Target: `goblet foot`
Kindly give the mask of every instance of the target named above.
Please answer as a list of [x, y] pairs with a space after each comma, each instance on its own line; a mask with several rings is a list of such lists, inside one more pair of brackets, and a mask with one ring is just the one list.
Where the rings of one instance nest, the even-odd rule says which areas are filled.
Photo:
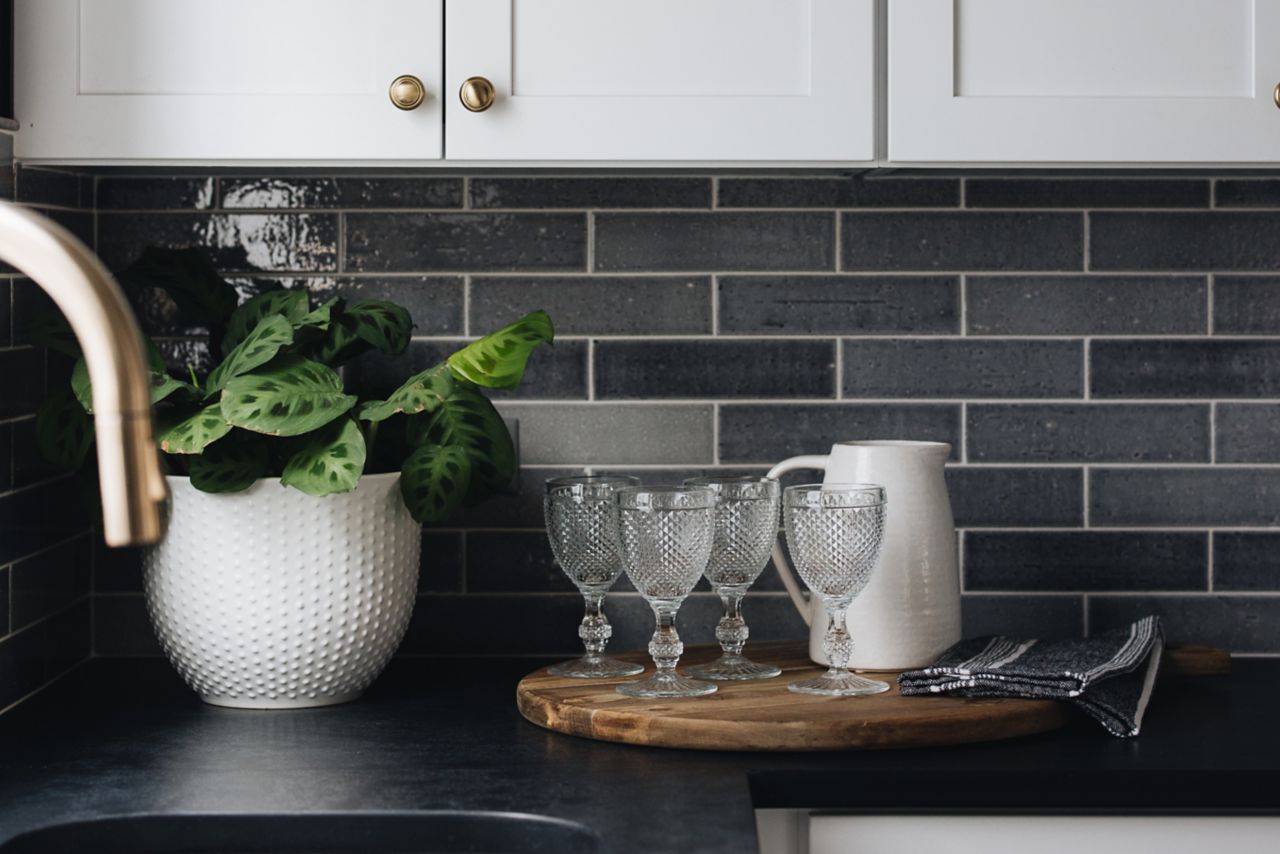
[[686, 673], [697, 678], [721, 681], [742, 681], [775, 678], [783, 672], [778, 667], [754, 662], [740, 654], [725, 653], [715, 660], [711, 662], [686, 668]]
[[576, 678], [603, 678], [633, 676], [645, 671], [642, 665], [601, 655], [587, 655], [574, 660], [548, 667], [548, 673], [552, 675]]
[[867, 679], [846, 670], [844, 671], [829, 671], [820, 677], [792, 682], [788, 687], [791, 692], [831, 696], [861, 696], [882, 693], [890, 690], [890, 685], [884, 682]]
[[688, 678], [674, 671], [659, 671], [648, 679], [617, 685], [617, 692], [628, 696], [642, 698], [673, 698], [702, 696], [714, 693], [719, 689], [714, 683]]

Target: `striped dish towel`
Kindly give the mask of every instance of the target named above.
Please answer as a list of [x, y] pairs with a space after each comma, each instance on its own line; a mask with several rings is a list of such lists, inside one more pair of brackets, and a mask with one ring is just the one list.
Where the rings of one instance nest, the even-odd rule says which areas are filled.
[[1138, 736], [1163, 651], [1163, 637], [1158, 617], [1148, 616], [1128, 626], [1076, 641], [1016, 640], [998, 636], [967, 640], [950, 647], [932, 666], [899, 675], [901, 695], [949, 694], [968, 697], [1012, 697], [1067, 700], [1081, 707], [1116, 737]]

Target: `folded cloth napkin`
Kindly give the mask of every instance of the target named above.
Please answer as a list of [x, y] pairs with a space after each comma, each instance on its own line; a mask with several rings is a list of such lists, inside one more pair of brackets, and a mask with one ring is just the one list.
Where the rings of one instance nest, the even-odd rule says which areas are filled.
[[1018, 697], [1068, 700], [1080, 707], [1118, 737], [1138, 736], [1163, 651], [1163, 636], [1158, 617], [1148, 616], [1125, 628], [1111, 630], [1085, 639], [1057, 641], [1011, 639], [999, 636], [965, 640], [951, 647], [931, 666], [899, 675], [901, 695], [946, 694], [968, 697]]

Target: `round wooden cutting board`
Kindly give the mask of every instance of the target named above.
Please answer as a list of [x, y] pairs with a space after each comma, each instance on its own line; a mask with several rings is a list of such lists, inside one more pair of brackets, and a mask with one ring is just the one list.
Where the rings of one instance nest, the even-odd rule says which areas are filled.
[[[901, 697], [896, 686], [896, 673], [867, 674], [891, 683], [890, 692], [860, 698], [834, 698], [790, 693], [787, 683], [821, 672], [808, 659], [804, 642], [749, 643], [748, 654], [755, 660], [772, 663], [784, 669], [780, 678], [749, 682], [719, 682], [719, 692], [706, 697], [670, 700], [632, 699], [617, 693], [616, 684], [637, 679], [585, 680], [548, 675], [545, 669], [529, 674], [517, 686], [517, 702], [520, 713], [529, 721], [551, 730], [587, 738], [647, 746], [710, 750], [803, 751], [925, 747], [997, 740], [1050, 731], [1066, 723], [1067, 709], [1055, 701], [1008, 699], [968, 699], [934, 696]], [[681, 662], [681, 666], [708, 661], [719, 652], [715, 647], [690, 647]], [[651, 673], [652, 665], [646, 653], [626, 653], [616, 657], [645, 663]]]

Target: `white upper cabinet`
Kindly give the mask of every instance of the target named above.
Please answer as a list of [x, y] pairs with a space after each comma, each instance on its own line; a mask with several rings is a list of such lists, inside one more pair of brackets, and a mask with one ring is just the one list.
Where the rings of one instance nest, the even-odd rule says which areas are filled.
[[888, 0], [887, 82], [888, 160], [894, 163], [1263, 163], [1280, 159], [1280, 0]]
[[[446, 7], [446, 155], [450, 160], [637, 161], [872, 161], [875, 137], [875, 20], [873, 0], [448, 0]], [[493, 87], [493, 104], [479, 113], [465, 109], [458, 94], [465, 80], [484, 77]]]
[[[17, 0], [15, 11], [15, 112], [21, 126], [14, 143], [18, 157], [89, 161], [422, 160], [442, 157], [442, 0]], [[422, 83], [423, 101], [413, 109], [398, 109], [389, 96], [393, 81], [408, 74]], [[414, 101], [415, 83], [410, 79], [396, 90], [406, 107]]]

